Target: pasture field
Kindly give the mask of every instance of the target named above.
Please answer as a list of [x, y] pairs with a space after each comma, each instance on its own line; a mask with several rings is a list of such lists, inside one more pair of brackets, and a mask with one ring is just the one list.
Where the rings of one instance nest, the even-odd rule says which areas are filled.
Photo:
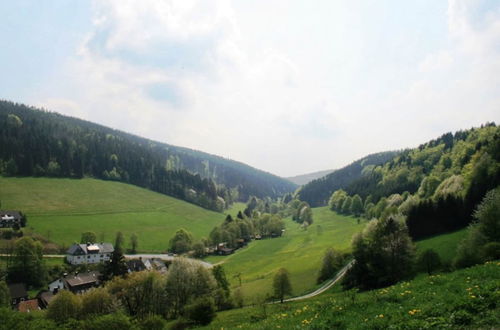
[[382, 289], [359, 293], [352, 291], [340, 292], [337, 284], [328, 292], [310, 299], [290, 303], [256, 306], [219, 312], [214, 321], [204, 329], [303, 329], [425, 329], [429, 328], [436, 329], [489, 329], [497, 328], [500, 323], [500, 305], [498, 301], [500, 293], [500, 261], [493, 261], [485, 264], [456, 271], [452, 273], [446, 273], [429, 276], [423, 274], [411, 281], [404, 282]]
[[81, 232], [94, 231], [100, 241], [113, 241], [117, 231], [121, 231], [124, 235], [128, 246], [130, 236], [134, 233], [138, 236], [139, 252], [161, 252], [166, 250], [170, 239], [178, 228], [184, 228], [192, 233], [195, 239], [206, 237], [212, 228], [224, 220], [224, 214], [210, 211], [189, 203], [135, 186], [121, 183], [91, 179], [19, 178], [0, 178], [0, 197], [3, 209], [18, 209], [24, 212], [28, 218], [27, 229], [39, 234], [62, 246], [67, 246], [80, 240]]
[[272, 291], [272, 279], [277, 270], [282, 267], [286, 268], [289, 272], [294, 295], [299, 295], [312, 290], [317, 287], [316, 280], [323, 254], [329, 246], [345, 252], [350, 250], [350, 245], [353, 234], [364, 228], [365, 222], [358, 224], [355, 218], [342, 216], [330, 211], [327, 207], [313, 208], [313, 216], [314, 222], [306, 231], [290, 219], [285, 219], [286, 225], [286, 231], [282, 237], [251, 242], [247, 247], [238, 250], [232, 255], [223, 257], [219, 256], [208, 257], [206, 260], [212, 263], [222, 262], [233, 290], [239, 286], [239, 277], [241, 277], [242, 291], [246, 303], [252, 303], [257, 299], [261, 298]]
[[455, 255], [458, 245], [461, 241], [466, 236], [467, 230], [466, 228], [450, 233], [440, 235], [429, 238], [415, 242], [417, 248], [417, 252], [426, 250], [427, 249], [432, 249], [440, 255], [441, 261], [447, 263], [451, 263]]

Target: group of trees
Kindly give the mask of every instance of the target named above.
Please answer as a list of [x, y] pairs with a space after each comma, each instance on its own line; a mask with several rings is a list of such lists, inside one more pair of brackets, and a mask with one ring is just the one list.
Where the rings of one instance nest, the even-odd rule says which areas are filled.
[[[400, 215], [391, 215], [387, 217], [370, 221], [362, 232], [353, 237], [353, 255], [355, 259], [355, 263], [349, 271], [343, 284], [346, 288], [357, 287], [363, 289], [369, 289], [388, 286], [413, 275], [417, 269], [431, 274], [442, 266], [439, 255], [431, 249], [421, 251], [417, 256], [404, 218]], [[470, 225], [466, 236], [459, 246], [452, 266], [460, 268], [500, 258], [500, 186], [487, 193], [474, 212], [474, 222]], [[333, 258], [324, 256], [322, 273], [328, 260]]]
[[386, 286], [393, 284], [407, 277], [412, 273], [415, 252], [415, 249], [403, 219], [391, 216], [385, 219], [372, 220], [361, 233], [356, 234], [353, 239], [352, 247], [355, 260], [354, 264], [348, 272], [346, 278], [343, 283], [346, 288], [357, 287], [363, 289], [368, 289]]
[[465, 267], [487, 261], [496, 260], [500, 259], [500, 187], [488, 192], [483, 200], [476, 210], [474, 214], [475, 221], [468, 227], [467, 235], [458, 247], [457, 255], [454, 262], [457, 267]]
[[[364, 213], [364, 206], [361, 197], [357, 194], [353, 196], [349, 196], [344, 190], [341, 189], [334, 192], [331, 197], [329, 201], [329, 206], [331, 210], [341, 214], [349, 215], [353, 215], [358, 217]], [[370, 202], [366, 203], [370, 205]]]
[[130, 183], [179, 198], [213, 210], [222, 210], [235, 200], [246, 200], [252, 195], [263, 198], [267, 196], [274, 198], [294, 190], [296, 186], [288, 181], [237, 162], [200, 152], [156, 142], [81, 120], [52, 113], [5, 101], [0, 101], [0, 146], [0, 174], [4, 175], [68, 177], [81, 178], [85, 176]]
[[261, 213], [254, 212], [251, 217], [247, 217], [244, 213], [239, 212], [237, 217], [234, 218], [230, 215], [228, 215], [223, 223], [212, 230], [209, 236], [210, 242], [214, 245], [225, 242], [227, 247], [236, 248], [239, 246], [239, 240], [249, 241], [253, 237], [259, 235], [262, 237], [277, 237], [282, 235], [282, 230], [286, 227], [281, 217], [277, 214], [272, 215], [267, 213], [259, 214]]
[[47, 271], [43, 258], [43, 245], [38, 241], [33, 240], [31, 237], [26, 236], [19, 239], [15, 242], [13, 253], [7, 259], [7, 281], [16, 283], [17, 282], [25, 283], [26, 285], [31, 286], [38, 287], [42, 285], [46, 279]]

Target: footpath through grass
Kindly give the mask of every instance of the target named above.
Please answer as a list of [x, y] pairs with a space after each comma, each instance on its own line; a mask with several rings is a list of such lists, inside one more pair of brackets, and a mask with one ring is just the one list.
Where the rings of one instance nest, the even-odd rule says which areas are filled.
[[352, 236], [364, 227], [364, 222], [358, 224], [356, 219], [339, 215], [331, 211], [326, 207], [313, 209], [314, 222], [307, 230], [301, 229], [299, 225], [290, 219], [286, 219], [286, 231], [283, 237], [253, 241], [246, 247], [229, 256], [223, 257], [208, 257], [208, 261], [213, 263], [222, 262], [233, 290], [239, 287], [239, 280], [241, 276], [241, 289], [246, 303], [252, 303], [268, 294], [272, 293], [272, 279], [277, 270], [282, 267], [286, 268], [289, 272], [294, 295], [299, 295], [311, 291], [318, 286], [316, 280], [323, 254], [326, 249], [330, 247], [343, 251], [349, 251]]
[[421, 275], [413, 281], [399, 283], [387, 288], [357, 294], [353, 291], [339, 292], [338, 288], [330, 293], [321, 295], [306, 301], [243, 308], [218, 313], [216, 319], [206, 328], [213, 329], [303, 329], [431, 329], [497, 328], [500, 324], [500, 260], [482, 265], [450, 273], [431, 276]]
[[127, 246], [132, 233], [138, 234], [139, 252], [161, 252], [166, 250], [170, 239], [178, 228], [184, 228], [193, 233], [196, 239], [207, 236], [211, 229], [225, 220], [223, 214], [210, 211], [180, 200], [131, 185], [116, 182], [86, 179], [22, 178], [0, 178], [0, 197], [2, 208], [20, 210], [27, 214], [28, 220], [27, 230], [32, 230], [61, 245], [67, 246], [79, 240], [82, 232], [92, 231], [97, 234], [98, 240], [113, 241], [117, 231], [121, 231], [125, 236]]

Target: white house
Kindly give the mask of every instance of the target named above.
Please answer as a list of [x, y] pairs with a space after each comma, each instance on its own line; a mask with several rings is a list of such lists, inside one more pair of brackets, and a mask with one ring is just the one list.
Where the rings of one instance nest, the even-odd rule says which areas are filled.
[[109, 261], [114, 250], [112, 243], [94, 243], [92, 244], [88, 243], [86, 244], [74, 244], [68, 249], [66, 258], [69, 263], [74, 265], [85, 264], [91, 264], [100, 263], [105, 261]]

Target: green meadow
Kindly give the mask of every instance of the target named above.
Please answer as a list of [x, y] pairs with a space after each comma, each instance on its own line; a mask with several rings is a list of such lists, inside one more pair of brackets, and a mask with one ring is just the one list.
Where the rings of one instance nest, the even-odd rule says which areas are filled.
[[242, 291], [246, 303], [251, 303], [271, 293], [272, 281], [274, 275], [279, 268], [284, 267], [289, 271], [294, 295], [299, 295], [317, 288], [316, 279], [324, 251], [330, 247], [343, 251], [349, 251], [352, 236], [364, 227], [364, 222], [358, 224], [356, 218], [341, 216], [331, 211], [326, 207], [313, 209], [314, 223], [306, 230], [302, 229], [298, 224], [286, 218], [286, 231], [282, 237], [251, 242], [248, 246], [237, 251], [232, 255], [223, 257], [215, 256], [210, 257], [206, 260], [213, 263], [223, 263], [228, 278], [234, 291], [239, 285], [239, 277], [241, 277]]
[[337, 285], [325, 293], [310, 299], [282, 304], [261, 305], [220, 312], [207, 329], [352, 329], [495, 329], [500, 325], [500, 261], [495, 261], [481, 265], [453, 272], [428, 276], [423, 274], [411, 281], [402, 282], [386, 288], [359, 293], [353, 291], [341, 292]]
[[427, 249], [432, 249], [437, 252], [440, 256], [441, 260], [446, 263], [451, 263], [456, 254], [457, 247], [461, 240], [465, 238], [467, 232], [466, 228], [450, 233], [432, 237], [427, 239], [421, 240], [416, 242], [417, 251], [423, 251]]
[[117, 231], [121, 231], [128, 242], [130, 236], [134, 233], [138, 236], [140, 252], [161, 252], [166, 250], [170, 239], [178, 228], [184, 228], [191, 232], [196, 239], [206, 237], [212, 228], [224, 220], [223, 214], [207, 210], [189, 203], [135, 186], [116, 182], [91, 179], [18, 178], [0, 178], [0, 198], [3, 209], [19, 209], [28, 216], [27, 229], [39, 234], [64, 247], [80, 240], [81, 232], [92, 231], [97, 234], [98, 240], [113, 241]]

